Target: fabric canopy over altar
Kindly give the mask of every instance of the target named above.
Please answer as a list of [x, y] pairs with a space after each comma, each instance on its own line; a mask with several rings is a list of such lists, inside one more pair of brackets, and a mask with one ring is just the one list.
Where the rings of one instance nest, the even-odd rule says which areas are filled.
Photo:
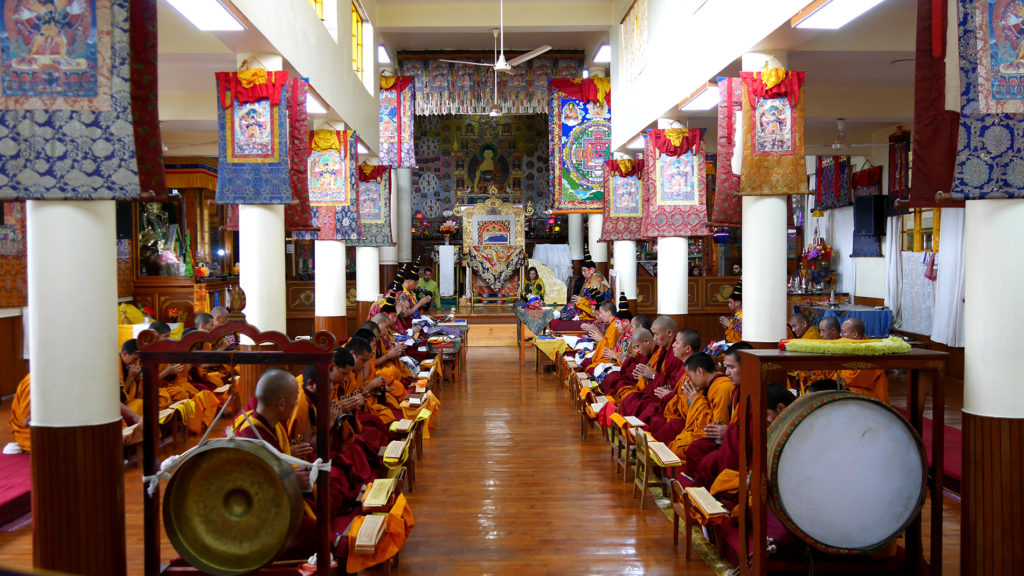
[[488, 286], [496, 292], [501, 293], [502, 289], [513, 276], [518, 273], [524, 261], [525, 255], [524, 249], [519, 246], [499, 246], [475, 245], [470, 247], [468, 260], [468, 264], [475, 274], [475, 278], [479, 278]]
[[[481, 114], [489, 112], [494, 99], [493, 72], [489, 67], [445, 62], [440, 58], [492, 64], [494, 57], [477, 53], [443, 53], [436, 55], [399, 54], [400, 75], [414, 77], [415, 115]], [[581, 53], [549, 53], [516, 67], [516, 74], [499, 74], [497, 91], [501, 96], [499, 103], [504, 113], [547, 114], [547, 84], [549, 79], [559, 77], [577, 77], [582, 73], [583, 57]]]

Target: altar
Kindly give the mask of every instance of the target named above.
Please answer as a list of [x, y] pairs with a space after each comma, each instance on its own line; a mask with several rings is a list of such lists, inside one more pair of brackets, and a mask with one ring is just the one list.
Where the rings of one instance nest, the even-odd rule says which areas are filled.
[[492, 185], [489, 190], [490, 197], [483, 202], [461, 209], [463, 244], [463, 254], [465, 258], [467, 278], [467, 297], [471, 309], [480, 304], [496, 304], [511, 305], [518, 298], [523, 275], [523, 267], [526, 257], [524, 224], [526, 211], [523, 207], [500, 200], [496, 188]]

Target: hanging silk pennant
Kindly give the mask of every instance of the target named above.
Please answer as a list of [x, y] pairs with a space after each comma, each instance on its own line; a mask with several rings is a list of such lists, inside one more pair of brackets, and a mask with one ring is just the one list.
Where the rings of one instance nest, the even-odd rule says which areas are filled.
[[914, 167], [912, 184], [909, 189], [908, 202], [910, 207], [929, 207], [936, 206], [935, 196], [936, 192], [950, 192], [953, 186], [953, 174], [956, 163], [959, 119], [958, 111], [946, 110], [946, 26], [947, 18], [957, 19], [955, 14], [947, 14], [947, 1], [927, 0], [917, 0], [917, 16], [915, 62], [914, 113], [912, 154]]
[[288, 128], [286, 93], [288, 81], [288, 72], [251, 69], [236, 73], [232, 72], [217, 73], [218, 95], [219, 154], [220, 164], [216, 202], [228, 204], [291, 204], [292, 194], [289, 179]]
[[582, 79], [554, 79], [549, 82], [549, 143], [550, 149], [549, 180], [553, 198], [553, 210], [557, 212], [601, 212], [603, 204], [603, 165], [610, 157], [611, 132], [610, 113], [610, 80], [602, 78]]
[[603, 224], [600, 242], [607, 242], [622, 240], [641, 240], [641, 222], [643, 214], [643, 199], [641, 177], [644, 167], [644, 160], [613, 160], [605, 161], [603, 176], [605, 202]]
[[889, 136], [889, 164], [887, 208], [887, 216], [910, 214], [909, 208], [897, 208], [895, 203], [898, 199], [904, 202], [909, 201], [911, 192], [909, 168], [911, 144], [911, 133], [903, 130], [901, 126], [895, 132]]
[[815, 209], [828, 210], [852, 205], [852, 168], [849, 156], [817, 156], [816, 161], [816, 171], [815, 176], [816, 186]]
[[408, 76], [381, 76], [379, 96], [379, 144], [380, 148], [379, 159], [380, 165], [398, 168], [416, 168], [414, 145], [414, 123], [415, 94], [414, 79]]
[[289, 181], [293, 200], [285, 207], [285, 231], [310, 231], [314, 229], [309, 203], [308, 160], [310, 153], [308, 131], [308, 116], [306, 110], [306, 104], [308, 85], [306, 80], [301, 78], [291, 78], [288, 83], [287, 106], [288, 110], [289, 168]]
[[740, 195], [740, 176], [732, 172], [732, 160], [734, 153], [737, 115], [742, 114], [742, 81], [737, 78], [720, 78], [718, 82], [720, 98], [718, 110], [718, 134], [716, 166], [716, 181], [709, 224], [720, 226], [741, 226], [742, 202]]
[[960, 121], [957, 157], [952, 192], [956, 200], [1024, 198], [1024, 136], [1020, 128], [1024, 121], [1024, 32], [1021, 25], [1024, 13], [1019, 2], [1003, 0], [959, 0], [958, 22], [961, 88], [960, 97]]
[[654, 129], [645, 134], [645, 159], [643, 179], [643, 216], [641, 230], [643, 236], [648, 238], [663, 237], [697, 236], [710, 234], [707, 228], [705, 151], [703, 141], [704, 129]]
[[354, 131], [314, 130], [309, 134], [310, 152], [308, 160], [308, 171], [311, 218], [318, 232], [298, 232], [293, 235], [298, 239], [341, 240], [348, 241], [359, 239], [357, 141]]
[[743, 118], [743, 150], [740, 192], [744, 195], [783, 195], [807, 193], [806, 168], [804, 153], [804, 99], [802, 95], [804, 82], [804, 72], [772, 70], [780, 72], [775, 80], [770, 79], [771, 85], [765, 83], [761, 73], [742, 72], [743, 94], [742, 102]]
[[[132, 115], [129, 0], [80, 0], [76, 2], [37, 2], [8, 0], [3, 7], [3, 42], [0, 46], [0, 121], [4, 134], [0, 149], [0, 199], [102, 200], [107, 199], [129, 200], [139, 198], [139, 180]], [[140, 17], [139, 24], [152, 24]]]
[[358, 177], [359, 220], [360, 238], [350, 244], [354, 246], [394, 246], [391, 234], [390, 209], [391, 171], [387, 166], [373, 166], [365, 164], [360, 166], [357, 173]]

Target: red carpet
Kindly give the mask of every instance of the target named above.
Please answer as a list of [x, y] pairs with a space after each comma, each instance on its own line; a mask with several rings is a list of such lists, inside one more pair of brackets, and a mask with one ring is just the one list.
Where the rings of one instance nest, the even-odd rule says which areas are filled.
[[[959, 494], [962, 480], [962, 431], [947, 425], [944, 428], [944, 460], [943, 464], [944, 474], [944, 487], [953, 492]], [[922, 438], [926, 451], [928, 464], [931, 464], [932, 458], [931, 450], [932, 432], [932, 419], [922, 418]], [[905, 418], [907, 414], [904, 409], [896, 408]]]
[[31, 510], [31, 471], [30, 458], [29, 454], [6, 455], [0, 454], [0, 526], [3, 526], [28, 514]]

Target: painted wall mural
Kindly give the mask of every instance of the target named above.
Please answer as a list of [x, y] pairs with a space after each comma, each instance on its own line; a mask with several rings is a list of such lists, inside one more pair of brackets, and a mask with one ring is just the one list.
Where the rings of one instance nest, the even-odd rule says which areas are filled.
[[416, 152], [417, 168], [413, 170], [413, 209], [427, 218], [440, 218], [443, 211], [454, 208], [454, 192], [460, 190], [471, 196], [476, 195], [485, 196], [490, 185], [509, 192], [516, 203], [532, 200], [538, 214], [550, 208], [548, 176], [548, 135], [547, 118], [543, 115], [508, 115], [496, 118], [483, 115], [460, 116], [417, 116], [415, 130], [417, 135]]

